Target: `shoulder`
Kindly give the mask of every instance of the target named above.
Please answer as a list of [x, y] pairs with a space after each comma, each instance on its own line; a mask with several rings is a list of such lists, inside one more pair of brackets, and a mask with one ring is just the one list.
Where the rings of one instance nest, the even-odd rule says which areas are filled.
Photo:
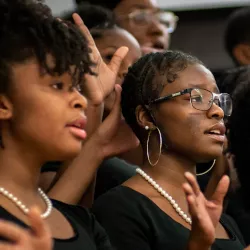
[[237, 224], [231, 216], [224, 214], [222, 214], [221, 219], [222, 224], [232, 232], [235, 234], [235, 235], [244, 246], [245, 244], [241, 231], [240, 231], [238, 226]]
[[147, 198], [138, 192], [128, 187], [124, 186], [119, 186], [114, 188], [106, 193], [102, 195], [94, 202], [93, 211], [104, 210], [106, 211], [104, 212], [109, 212], [105, 209], [110, 209], [114, 210], [121, 209], [134, 209], [142, 204], [143, 203], [145, 203]]
[[70, 216], [75, 218], [82, 222], [85, 226], [90, 225], [95, 221], [95, 219], [93, 215], [90, 211], [90, 210], [81, 206], [74, 205], [70, 205], [56, 200], [52, 200], [53, 204], [53, 206], [63, 214], [67, 216]]

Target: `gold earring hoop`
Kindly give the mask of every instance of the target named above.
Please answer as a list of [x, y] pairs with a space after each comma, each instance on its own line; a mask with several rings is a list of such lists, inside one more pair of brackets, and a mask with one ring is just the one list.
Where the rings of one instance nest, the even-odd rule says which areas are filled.
[[209, 169], [202, 173], [196, 174], [196, 176], [201, 176], [206, 174], [212, 170], [216, 162], [216, 159], [214, 159], [213, 163]]
[[159, 161], [162, 149], [162, 136], [160, 131], [158, 127], [154, 127], [157, 129], [159, 135], [160, 145], [159, 149], [160, 149], [159, 153], [158, 158], [155, 163], [152, 163], [150, 159], [149, 152], [149, 146], [150, 136], [153, 130], [151, 129], [148, 134], [147, 143], [147, 158], [150, 165], [153, 166], [157, 165]]

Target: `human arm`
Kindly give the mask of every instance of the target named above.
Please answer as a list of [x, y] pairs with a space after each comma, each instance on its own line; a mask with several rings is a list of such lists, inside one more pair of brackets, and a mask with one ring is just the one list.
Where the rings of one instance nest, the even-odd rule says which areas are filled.
[[223, 176], [219, 182], [213, 194], [209, 200], [205, 198], [203, 194], [200, 190], [199, 186], [194, 176], [189, 173], [184, 174], [188, 183], [183, 184], [183, 188], [184, 192], [185, 192], [190, 214], [192, 219], [192, 227], [187, 247], [187, 250], [209, 250], [215, 239], [215, 229], [219, 222], [222, 213], [223, 207], [223, 201], [228, 189], [229, 185], [229, 176]]

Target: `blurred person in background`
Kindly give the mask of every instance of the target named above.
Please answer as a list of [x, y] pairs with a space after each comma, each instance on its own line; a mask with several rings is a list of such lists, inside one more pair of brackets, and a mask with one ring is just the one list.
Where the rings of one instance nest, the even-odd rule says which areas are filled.
[[250, 23], [250, 7], [243, 7], [245, 8], [238, 9], [231, 14], [228, 20], [226, 28], [224, 40], [226, 49], [228, 54], [229, 54], [236, 66], [246, 65], [250, 64], [250, 31], [249, 27]]
[[87, 0], [76, 0], [76, 3], [79, 4], [89, 2], [92, 4], [99, 5], [109, 9], [113, 11], [115, 15], [118, 25], [130, 32], [138, 41], [141, 47], [144, 54], [168, 49], [170, 45], [171, 32], [172, 34], [176, 28], [178, 17], [174, 13], [160, 9], [155, 0], [111, 0], [112, 1], [94, 0], [91, 1]]

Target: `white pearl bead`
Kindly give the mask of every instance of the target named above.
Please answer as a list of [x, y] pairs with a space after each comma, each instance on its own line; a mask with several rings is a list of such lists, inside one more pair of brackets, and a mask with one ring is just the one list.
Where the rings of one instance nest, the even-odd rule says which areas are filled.
[[150, 184], [164, 197], [167, 199], [176, 211], [187, 223], [192, 224], [192, 220], [185, 214], [176, 202], [166, 191], [161, 188], [159, 184], [158, 184], [148, 175], [141, 169], [137, 167], [136, 172], [139, 174]]
[[[30, 213], [29, 212], [29, 209], [16, 197], [11, 193], [6, 190], [2, 187], [0, 187], [0, 193], [1, 193], [6, 197], [10, 199], [12, 201], [26, 214]], [[46, 204], [47, 208], [45, 213], [40, 216], [43, 218], [47, 218], [51, 213], [53, 206], [50, 199], [47, 196], [39, 187], [38, 190], [38, 191], [42, 198]]]

